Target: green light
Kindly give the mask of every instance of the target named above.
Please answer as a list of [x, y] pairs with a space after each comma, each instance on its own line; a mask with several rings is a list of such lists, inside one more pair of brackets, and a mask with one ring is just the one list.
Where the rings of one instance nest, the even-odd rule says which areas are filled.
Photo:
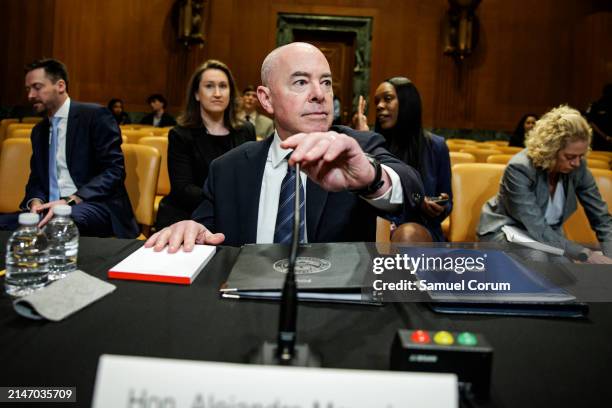
[[473, 346], [477, 344], [477, 339], [475, 335], [469, 332], [461, 332], [457, 337], [457, 341], [460, 345], [469, 346]]

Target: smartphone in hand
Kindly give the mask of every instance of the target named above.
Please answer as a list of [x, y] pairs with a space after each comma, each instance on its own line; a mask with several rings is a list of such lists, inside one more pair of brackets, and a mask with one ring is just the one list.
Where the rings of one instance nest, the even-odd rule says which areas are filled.
[[444, 205], [448, 202], [449, 198], [446, 196], [439, 195], [441, 196], [435, 196], [427, 197], [428, 200], [433, 202], [439, 205]]

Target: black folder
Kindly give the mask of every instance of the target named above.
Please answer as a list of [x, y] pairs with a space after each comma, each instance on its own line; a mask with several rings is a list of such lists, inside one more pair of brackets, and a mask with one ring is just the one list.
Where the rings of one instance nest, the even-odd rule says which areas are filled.
[[[352, 303], [380, 304], [368, 290], [364, 290], [367, 275], [371, 266], [371, 255], [366, 244], [362, 243], [316, 243], [300, 245], [295, 271], [298, 290], [298, 299], [308, 301]], [[222, 298], [239, 299], [279, 299], [288, 264], [288, 246], [279, 244], [250, 244], [242, 247], [235, 263], [226, 282], [222, 286], [220, 290]]]

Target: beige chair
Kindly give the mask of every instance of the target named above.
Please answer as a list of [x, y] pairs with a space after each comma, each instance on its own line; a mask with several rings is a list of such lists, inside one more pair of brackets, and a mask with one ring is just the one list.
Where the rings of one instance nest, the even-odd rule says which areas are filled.
[[612, 158], [600, 152], [597, 153], [591, 152], [587, 154], [587, 158], [591, 159], [595, 159], [604, 161], [609, 162]]
[[12, 129], [11, 134], [7, 135], [7, 139], [18, 138], [30, 138], [32, 132], [32, 128], [15, 128], [17, 129]]
[[161, 160], [159, 175], [154, 206], [154, 213], [157, 214], [159, 203], [163, 197], [170, 193], [170, 184], [167, 161], [168, 151], [168, 141], [167, 137], [145, 137], [140, 139], [139, 144], [150, 146], [156, 148], [160, 154]]
[[454, 143], [469, 144], [475, 144], [477, 143], [475, 140], [458, 138], [450, 138], [445, 140], [448, 142]]
[[469, 147], [462, 149], [459, 151], [461, 152], [473, 154], [476, 159], [476, 163], [485, 163], [488, 156], [496, 154], [502, 154], [501, 150], [493, 149], [484, 149]]
[[496, 149], [501, 146], [494, 143], [488, 142], [478, 142], [472, 147], [476, 147], [482, 149]]
[[167, 139], [169, 131], [173, 127], [150, 127], [152, 128], [148, 128], [140, 129], [141, 130], [145, 130], [150, 132], [156, 137], [166, 137]]
[[459, 152], [467, 146], [469, 145], [462, 143], [457, 143], [447, 142], [447, 145], [449, 152]]
[[470, 153], [455, 152], [451, 151], [449, 154], [451, 163], [451, 167], [457, 164], [462, 163], [472, 163], [476, 162], [476, 160], [475, 156]]
[[594, 150], [589, 153], [589, 157], [591, 155], [599, 156], [603, 156], [608, 158], [608, 160], [612, 160], [612, 152], [604, 151], [598, 151]]
[[[598, 242], [595, 234], [591, 228], [583, 208], [579, 202], [576, 212], [569, 217], [564, 224], [563, 228], [567, 238], [573, 241], [588, 244], [594, 244]], [[612, 171], [605, 169], [598, 169], [594, 168], [590, 170], [595, 180], [603, 200], [607, 203], [609, 213], [612, 205]]]
[[19, 119], [15, 118], [5, 118], [7, 119], [2, 119], [0, 122], [0, 143], [4, 140], [6, 136], [7, 130], [9, 124], [18, 123], [19, 123]]
[[507, 164], [514, 155], [510, 154], [499, 154], [495, 155], [492, 155], [487, 157], [486, 163], [495, 164]]
[[518, 147], [504, 146], [500, 146], [496, 149], [501, 150], [501, 152], [504, 154], [513, 154], [513, 155], [523, 150], [525, 148]]
[[486, 143], [493, 144], [497, 146], [502, 146], [507, 147], [509, 143], [509, 141], [505, 140], [488, 140], [490, 141], [485, 141]]
[[30, 168], [29, 164], [32, 153], [31, 142], [29, 138], [13, 138], [5, 140], [2, 144], [2, 149], [0, 153], [0, 184], [2, 190], [0, 196], [0, 213], [9, 213], [19, 211], [19, 205], [25, 195], [25, 187], [29, 178]]
[[27, 129], [31, 130], [35, 125], [34, 123], [12, 123], [8, 125], [8, 126], [6, 134], [6, 138], [11, 138], [12, 136], [13, 138], [12, 133], [19, 129]]
[[[603, 162], [607, 164], [606, 170], [607, 169], [612, 169], [612, 156], [609, 156], [600, 152], [596, 153], [590, 152], [587, 156], [587, 160], [598, 160]], [[596, 163], [596, 165], [600, 165], [600, 163]]]
[[154, 212], [154, 204], [157, 187], [157, 183], [161, 158], [159, 152], [155, 148], [148, 146], [132, 144], [123, 144], [122, 149], [124, 154], [125, 160], [126, 175], [125, 184], [137, 222], [142, 226], [142, 233], [139, 239], [142, 239], [148, 236], [155, 221]]
[[[466, 163], [476, 163], [476, 157], [470, 153], [465, 153], [457, 151], [450, 151], [449, 156], [450, 154], [451, 168], [457, 164]], [[450, 228], [450, 215], [442, 221], [441, 226], [442, 231], [444, 236], [448, 239]]]
[[499, 189], [499, 183], [506, 166], [500, 164], [470, 163], [453, 165], [452, 185], [453, 197], [453, 209], [450, 215], [450, 228], [448, 237], [451, 242], [474, 242], [476, 238], [476, 230], [483, 204], [497, 193]]
[[610, 169], [609, 162], [607, 161], [591, 158], [590, 156], [586, 159], [587, 161], [587, 166], [591, 169], [597, 168], [598, 169]]
[[141, 138], [146, 137], [150, 137], [154, 136], [152, 132], [148, 129], [144, 130], [134, 130], [122, 129], [121, 132], [122, 136], [126, 136], [128, 140], [128, 143], [137, 144]]
[[151, 125], [132, 124], [124, 124], [119, 126], [121, 130], [137, 130], [143, 127], [148, 127]]

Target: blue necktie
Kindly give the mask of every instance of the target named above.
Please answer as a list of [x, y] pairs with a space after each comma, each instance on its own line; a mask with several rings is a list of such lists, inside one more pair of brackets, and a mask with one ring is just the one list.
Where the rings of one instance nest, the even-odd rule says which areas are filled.
[[51, 135], [49, 147], [49, 201], [55, 201], [60, 199], [60, 194], [57, 170], [57, 158], [56, 160], [58, 143], [58, 126], [61, 119], [60, 117], [51, 117]]
[[[282, 182], [281, 187], [274, 239], [274, 243], [290, 244], [292, 235], [294, 220], [295, 190], [296, 175], [295, 168], [288, 165], [287, 173]], [[302, 184], [300, 184], [300, 205], [299, 209], [300, 213], [299, 239], [300, 243], [305, 243], [305, 213], [304, 190]]]

